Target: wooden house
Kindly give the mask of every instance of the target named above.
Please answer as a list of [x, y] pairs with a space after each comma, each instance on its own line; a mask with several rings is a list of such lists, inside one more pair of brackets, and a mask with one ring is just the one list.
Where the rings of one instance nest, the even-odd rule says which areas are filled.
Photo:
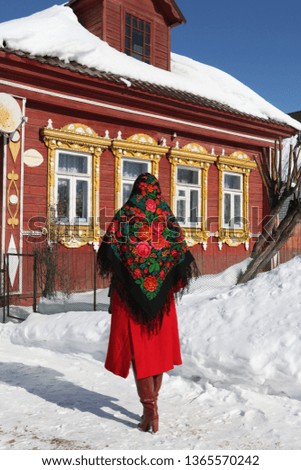
[[[33, 254], [34, 248], [56, 243], [62, 256], [62, 266], [70, 265], [69, 277], [74, 279], [71, 289], [84, 290], [90, 287], [91, 275], [90, 260], [97, 249], [102, 231], [130, 192], [133, 182], [139, 173], [148, 171], [158, 176], [163, 193], [182, 225], [189, 245], [203, 273], [216, 273], [247, 258], [268, 214], [267, 200], [256, 162], [260, 154], [273, 146], [275, 138], [292, 136], [300, 127], [297, 122], [280, 111], [273, 116], [272, 106], [265, 104], [272, 113], [266, 114], [255, 113], [212, 94], [209, 98], [204, 85], [185, 86], [185, 74], [196, 64], [174, 56], [179, 68], [186, 67], [182, 75], [174, 75], [170, 46], [172, 27], [180, 27], [186, 20], [174, 0], [71, 0], [67, 6], [54, 7], [31, 17], [0, 25], [0, 211], [0, 251], [2, 263], [6, 253], [19, 255], [10, 259], [9, 276], [12, 291], [25, 298], [30, 271], [21, 255]], [[31, 39], [10, 34], [14, 28], [20, 32], [31, 27]], [[67, 41], [57, 36], [65, 29], [67, 39], [74, 29], [74, 35]], [[104, 65], [99, 67], [94, 56], [99, 51]], [[242, 85], [233, 79], [232, 87]], [[220, 81], [226, 75], [220, 72]]]

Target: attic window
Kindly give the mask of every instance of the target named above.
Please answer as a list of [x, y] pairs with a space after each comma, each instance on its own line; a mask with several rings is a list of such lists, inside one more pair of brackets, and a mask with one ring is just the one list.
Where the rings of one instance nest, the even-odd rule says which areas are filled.
[[150, 63], [150, 23], [129, 14], [126, 14], [125, 35], [125, 52], [126, 54], [146, 63]]

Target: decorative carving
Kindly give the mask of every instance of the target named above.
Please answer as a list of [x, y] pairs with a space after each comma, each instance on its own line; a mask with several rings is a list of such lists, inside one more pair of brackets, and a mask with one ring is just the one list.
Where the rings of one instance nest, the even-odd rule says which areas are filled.
[[15, 142], [11, 140], [9, 142], [9, 147], [13, 161], [16, 163], [17, 158], [20, 151], [21, 144], [20, 140], [16, 142]]
[[7, 209], [10, 217], [8, 218], [7, 223], [14, 228], [19, 225], [19, 220], [17, 217], [19, 210], [19, 191], [18, 187], [16, 183], [19, 179], [19, 175], [12, 170], [7, 176], [9, 182], [7, 190]]
[[[49, 212], [48, 216], [51, 226], [48, 232], [55, 239], [67, 247], [74, 248], [82, 246], [90, 242], [95, 242], [99, 240], [100, 230], [98, 217], [99, 211], [99, 173], [100, 157], [104, 149], [108, 148], [111, 144], [111, 140], [103, 137], [99, 137], [95, 131], [86, 125], [78, 123], [72, 123], [65, 126], [60, 129], [53, 129], [48, 120], [48, 126], [41, 129], [41, 134], [45, 144], [48, 149], [48, 200]], [[57, 149], [90, 154], [92, 158], [92, 188], [90, 196], [90, 214], [92, 215], [90, 225], [82, 224], [78, 226], [65, 226], [60, 224], [56, 224], [54, 218], [50, 213], [55, 206], [56, 197], [55, 192], [55, 173], [57, 154]]]

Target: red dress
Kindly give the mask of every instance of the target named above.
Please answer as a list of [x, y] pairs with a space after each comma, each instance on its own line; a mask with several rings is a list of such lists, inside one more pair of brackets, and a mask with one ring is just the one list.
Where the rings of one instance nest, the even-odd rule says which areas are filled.
[[121, 300], [116, 290], [113, 290], [111, 306], [112, 314], [110, 335], [105, 367], [109, 371], [124, 378], [128, 377], [131, 361], [134, 360], [135, 364], [137, 378], [139, 379], [160, 374], [169, 370], [173, 369], [174, 365], [181, 365], [182, 363], [178, 330], [178, 325], [174, 297], [172, 297], [168, 314], [164, 315], [161, 328], [158, 333], [148, 333], [147, 329], [134, 321], [125, 302]]

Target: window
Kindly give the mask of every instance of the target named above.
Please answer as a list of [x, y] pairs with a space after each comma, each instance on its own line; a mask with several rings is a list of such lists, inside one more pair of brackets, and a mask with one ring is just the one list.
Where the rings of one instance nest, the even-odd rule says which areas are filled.
[[201, 243], [205, 251], [207, 248], [207, 242], [210, 236], [210, 231], [208, 230], [207, 207], [208, 183], [208, 174], [210, 165], [216, 161], [216, 156], [208, 153], [205, 147], [196, 142], [191, 142], [180, 148], [178, 144], [169, 151], [168, 159], [171, 165], [171, 185], [170, 189], [171, 207], [179, 222], [183, 229], [187, 243], [191, 246]]
[[100, 158], [102, 151], [111, 145], [111, 139], [98, 136], [94, 130], [84, 124], [78, 123], [68, 124], [60, 129], [54, 129], [50, 119], [48, 126], [41, 129], [41, 135], [48, 150], [48, 234], [50, 242], [58, 242], [69, 248], [78, 248], [89, 243], [98, 244], [101, 232], [99, 216], [100, 210], [99, 191], [100, 169]]
[[242, 209], [243, 199], [242, 176], [241, 174], [229, 173], [224, 173], [223, 178], [223, 228], [243, 228], [243, 214]]
[[90, 160], [88, 155], [82, 155], [58, 151], [56, 177], [56, 219], [60, 222], [75, 224], [84, 224], [88, 223], [89, 213], [89, 208], [88, 201], [92, 198], [89, 197], [91, 184], [91, 169]]
[[141, 173], [148, 172], [158, 178], [159, 164], [161, 157], [167, 153], [168, 148], [162, 145], [158, 145], [158, 142], [152, 137], [146, 134], [135, 134], [124, 140], [120, 134], [119, 138], [113, 140], [112, 145], [112, 152], [116, 158], [115, 163], [115, 209], [118, 210], [128, 198], [131, 192], [134, 181]]
[[249, 249], [249, 241], [251, 237], [248, 220], [249, 215], [249, 179], [251, 171], [256, 168], [256, 162], [252, 160], [248, 155], [241, 151], [237, 151], [229, 155], [221, 155], [217, 157], [217, 167], [220, 173], [219, 180], [219, 205], [218, 228], [218, 245], [221, 250], [224, 244], [234, 247], [244, 244], [246, 249]]
[[126, 14], [125, 23], [125, 52], [126, 54], [146, 63], [150, 63], [150, 23], [129, 14]]
[[180, 224], [187, 227], [195, 227], [200, 225], [200, 169], [177, 167], [176, 188], [176, 216]]
[[139, 161], [133, 160], [123, 160], [122, 163], [122, 205], [126, 202], [130, 195], [133, 185], [133, 184], [136, 179], [141, 173], [150, 172], [150, 162]]

